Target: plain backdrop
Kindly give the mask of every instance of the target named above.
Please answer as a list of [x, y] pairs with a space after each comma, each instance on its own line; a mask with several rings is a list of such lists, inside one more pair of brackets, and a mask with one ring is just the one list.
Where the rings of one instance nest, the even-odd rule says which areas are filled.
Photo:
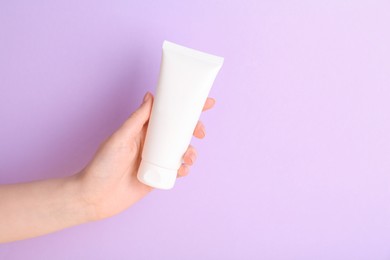
[[0, 245], [0, 259], [173, 259], [358, 260], [390, 260], [390, 2], [385, 0], [269, 1], [221, 1], [131, 1], [117, 0], [103, 1], [81, 0], [35, 1], [0, 1], [0, 183], [4, 184], [71, 175], [80, 170], [92, 156], [97, 146], [119, 126], [139, 104], [145, 91], [154, 91], [158, 77], [162, 41], [167, 40], [225, 57], [225, 63], [210, 93], [217, 101], [215, 109], [201, 116], [208, 133], [204, 141], [193, 140], [199, 152], [199, 158], [189, 177], [180, 179], [172, 191], [155, 191], [133, 207], [113, 218], [76, 227], [38, 238]]

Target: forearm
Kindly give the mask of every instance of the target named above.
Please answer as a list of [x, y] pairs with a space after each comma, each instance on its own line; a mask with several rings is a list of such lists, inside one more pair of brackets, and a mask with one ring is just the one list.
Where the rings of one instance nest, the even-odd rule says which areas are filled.
[[53, 179], [28, 183], [6, 185], [0, 186], [0, 243], [7, 242], [34, 237], [56, 231], [68, 227], [87, 222], [93, 219], [93, 209], [80, 199], [80, 186], [77, 176], [74, 176], [61, 179]]

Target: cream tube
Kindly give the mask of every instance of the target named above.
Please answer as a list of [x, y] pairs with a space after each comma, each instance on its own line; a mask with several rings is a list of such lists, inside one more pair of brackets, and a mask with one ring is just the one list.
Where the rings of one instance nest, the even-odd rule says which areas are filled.
[[183, 156], [189, 145], [196, 125], [212, 85], [223, 63], [223, 58], [178, 45], [164, 40], [159, 79], [142, 154], [142, 160], [138, 172], [138, 179], [143, 183], [150, 186], [161, 189], [171, 189], [174, 185], [177, 175], [178, 170], [181, 165]]

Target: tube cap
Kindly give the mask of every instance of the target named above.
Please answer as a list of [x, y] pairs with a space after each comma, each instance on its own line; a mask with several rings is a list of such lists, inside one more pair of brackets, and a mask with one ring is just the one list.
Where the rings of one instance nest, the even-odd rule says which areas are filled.
[[160, 189], [169, 189], [173, 188], [176, 180], [177, 174], [177, 170], [169, 169], [157, 166], [153, 164], [142, 160], [139, 168], [137, 176], [139, 181], [149, 186]]

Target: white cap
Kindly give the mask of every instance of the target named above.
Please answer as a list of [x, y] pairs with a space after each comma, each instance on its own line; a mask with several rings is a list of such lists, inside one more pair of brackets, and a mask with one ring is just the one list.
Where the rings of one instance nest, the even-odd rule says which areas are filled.
[[137, 176], [139, 181], [149, 186], [160, 189], [170, 189], [174, 186], [177, 176], [177, 170], [170, 169], [164, 168], [142, 160], [139, 168]]

